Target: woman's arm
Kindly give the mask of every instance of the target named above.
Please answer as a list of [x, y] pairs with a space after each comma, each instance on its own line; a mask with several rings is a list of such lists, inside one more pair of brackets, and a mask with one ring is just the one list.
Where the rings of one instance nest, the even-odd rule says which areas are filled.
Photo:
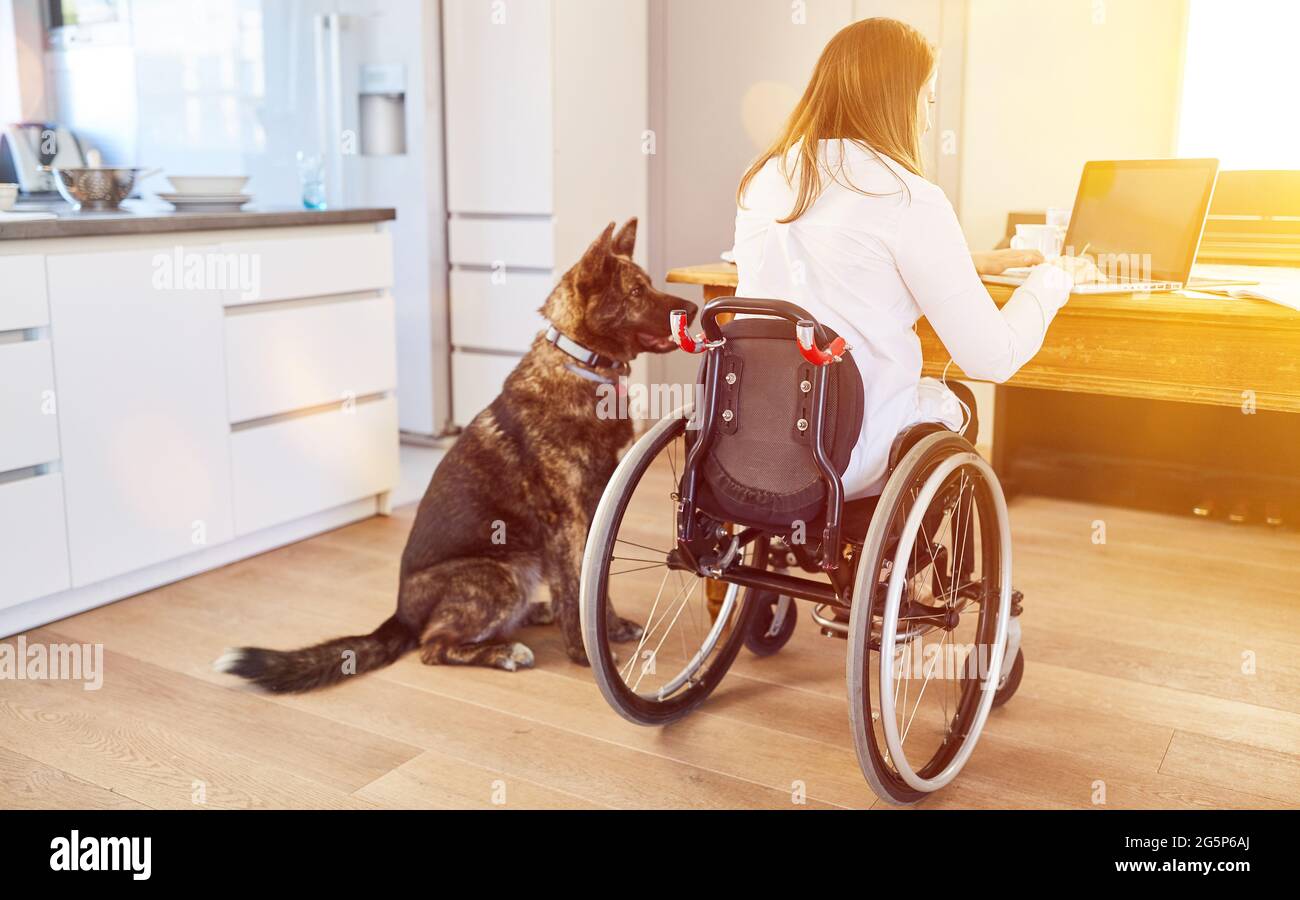
[[972, 379], [1004, 382], [1038, 351], [1051, 320], [1067, 300], [1073, 281], [1067, 272], [1053, 265], [1038, 265], [1000, 310], [981, 283], [954, 210], [937, 188], [932, 192], [916, 192], [901, 217], [895, 250], [897, 266], [909, 290], [956, 363]]

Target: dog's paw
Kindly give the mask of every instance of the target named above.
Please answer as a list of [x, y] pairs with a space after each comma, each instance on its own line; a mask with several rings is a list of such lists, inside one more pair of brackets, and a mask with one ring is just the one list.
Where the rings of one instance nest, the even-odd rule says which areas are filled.
[[535, 662], [534, 652], [524, 644], [516, 642], [510, 645], [507, 652], [502, 656], [498, 663], [499, 667], [507, 671], [515, 671], [521, 669], [533, 667]]
[[643, 627], [636, 622], [612, 614], [608, 619], [607, 634], [609, 641], [620, 643], [624, 643], [639, 639], [644, 631]]

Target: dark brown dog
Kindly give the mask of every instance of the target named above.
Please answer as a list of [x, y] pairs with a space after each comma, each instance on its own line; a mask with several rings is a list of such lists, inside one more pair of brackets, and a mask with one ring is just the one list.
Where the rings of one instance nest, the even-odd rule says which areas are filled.
[[[578, 609], [581, 558], [592, 515], [622, 451], [634, 436], [630, 420], [596, 414], [601, 389], [625, 372], [626, 363], [642, 351], [665, 352], [674, 346], [669, 334], [669, 313], [677, 307], [695, 313], [695, 304], [655, 290], [646, 272], [630, 260], [637, 229], [633, 218], [616, 234], [612, 222], [547, 298], [541, 313], [566, 337], [605, 358], [605, 364], [584, 365], [541, 335], [505, 383], [501, 395], [474, 419], [438, 467], [421, 502], [403, 554], [397, 612], [369, 635], [340, 638], [293, 652], [244, 647], [225, 653], [215, 666], [276, 692], [302, 691], [338, 682], [347, 675], [380, 668], [418, 646], [426, 664], [474, 664], [512, 670], [533, 665], [533, 651], [508, 637], [518, 625], [558, 622], [570, 659], [585, 664]], [[610, 623], [612, 640], [634, 640], [642, 634], [640, 625], [621, 619]], [[543, 579], [550, 590], [551, 606], [530, 600], [534, 589]]]

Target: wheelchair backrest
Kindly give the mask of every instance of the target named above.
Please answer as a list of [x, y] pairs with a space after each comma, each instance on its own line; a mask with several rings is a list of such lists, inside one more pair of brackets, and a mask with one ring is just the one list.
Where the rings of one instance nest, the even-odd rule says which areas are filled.
[[[703, 489], [696, 501], [707, 513], [728, 522], [786, 530], [799, 521], [810, 522], [823, 514], [827, 496], [826, 483], [814, 458], [812, 444], [816, 412], [816, 367], [803, 357], [796, 342], [794, 322], [773, 318], [742, 318], [721, 326], [727, 341], [709, 353], [701, 372], [702, 380], [711, 377], [709, 367], [718, 366], [718, 393], [711, 421], [699, 423], [712, 434], [701, 469]], [[849, 352], [827, 367], [827, 392], [823, 423], [823, 447], [836, 473], [843, 475], [862, 428], [864, 403], [862, 380]]]

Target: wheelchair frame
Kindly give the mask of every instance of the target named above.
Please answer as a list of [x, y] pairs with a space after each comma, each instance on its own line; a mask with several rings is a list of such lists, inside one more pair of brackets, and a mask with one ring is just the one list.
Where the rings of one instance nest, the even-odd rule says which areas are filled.
[[[720, 314], [776, 316], [794, 323], [801, 352], [814, 367], [813, 397], [808, 424], [813, 458], [827, 488], [826, 521], [823, 529], [820, 567], [831, 579], [832, 585], [745, 565], [726, 568], [726, 580], [739, 585], [833, 605], [848, 610], [851, 605], [842, 595], [852, 589], [852, 573], [842, 569], [840, 556], [844, 493], [842, 482], [824, 447], [825, 423], [830, 366], [841, 361], [846, 346], [842, 338], [830, 340], [825, 328], [797, 305], [781, 300], [749, 300], [726, 296], [710, 302], [701, 313], [702, 336], [692, 339], [685, 329], [686, 311], [673, 311], [672, 322], [674, 338], [683, 349], [693, 353], [707, 352], [700, 431], [684, 462], [679, 510], [695, 510], [700, 466], [715, 436], [717, 400], [723, 375], [715, 350], [727, 341], [717, 320]], [[711, 572], [707, 561], [698, 559], [691, 545], [698, 536], [698, 523], [693, 515], [678, 515], [678, 549], [685, 567], [698, 572]], [[738, 537], [737, 550], [766, 532], [756, 528], [745, 528]], [[712, 575], [722, 577], [722, 569], [714, 569]]]

